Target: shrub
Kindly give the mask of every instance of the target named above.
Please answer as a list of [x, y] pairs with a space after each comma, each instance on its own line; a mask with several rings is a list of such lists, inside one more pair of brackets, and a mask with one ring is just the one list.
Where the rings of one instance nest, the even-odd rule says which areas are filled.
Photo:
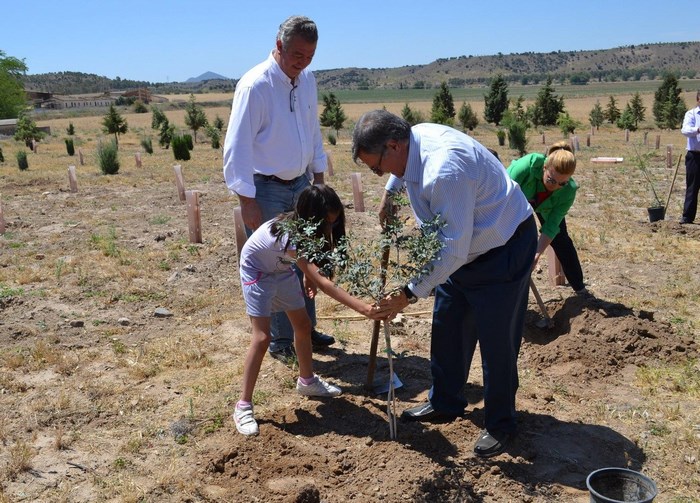
[[170, 144], [172, 148], [173, 153], [176, 160], [190, 160], [190, 152], [188, 147], [186, 138], [184, 136], [176, 135], [172, 137]]
[[193, 150], [194, 145], [193, 144], [193, 139], [191, 135], [187, 134], [183, 134], [182, 137], [184, 140], [189, 151]]
[[0, 148], [0, 162], [4, 162], [4, 156], [2, 150], [2, 148]]
[[120, 166], [118, 158], [118, 150], [116, 142], [113, 140], [108, 143], [99, 142], [96, 152], [97, 162], [103, 174], [108, 174], [110, 175], [118, 173]]
[[69, 122], [69, 125], [66, 131], [69, 136], [73, 136], [75, 133], [75, 129], [73, 124], [71, 123], [73, 122]]
[[210, 139], [212, 149], [216, 149], [220, 148], [220, 144], [221, 132], [217, 127], [209, 125], [206, 130], [206, 134]]
[[74, 145], [74, 140], [71, 138], [67, 138], [63, 141], [65, 141], [67, 153], [69, 156], [73, 156], [75, 152]]
[[146, 153], [151, 154], [153, 153], [153, 150], [152, 141], [150, 137], [146, 138], [142, 138], [140, 143]]
[[134, 101], [134, 112], [137, 113], [146, 113], [148, 112], [148, 108], [146, 106], [142, 101], [138, 99]]
[[23, 150], [17, 152], [16, 156], [18, 164], [19, 170], [22, 171], [27, 170], [29, 166], [28, 165], [27, 153]]
[[507, 125], [508, 133], [509, 147], [518, 151], [521, 156], [525, 154], [527, 150], [527, 138], [526, 136], [527, 126], [523, 121], [514, 120]]
[[499, 128], [496, 132], [497, 137], [499, 146], [504, 146], [505, 144], [506, 134], [505, 130]]
[[327, 135], [327, 139], [329, 144], [332, 145], [336, 145], [337, 141], [335, 134], [334, 134], [331, 132], [330, 131]]

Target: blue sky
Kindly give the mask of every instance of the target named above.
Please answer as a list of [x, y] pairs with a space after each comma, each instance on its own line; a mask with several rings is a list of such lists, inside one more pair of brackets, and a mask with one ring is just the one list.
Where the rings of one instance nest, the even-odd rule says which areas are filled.
[[692, 2], [645, 0], [627, 2], [588, 0], [581, 2], [521, 1], [503, 0], [490, 2], [434, 0], [427, 1], [355, 0], [344, 2], [299, 0], [295, 1], [249, 0], [245, 2], [202, 0], [95, 0], [35, 0], [30, 3], [6, 0], [1, 8], [0, 51], [26, 61], [29, 74], [65, 71], [76, 71], [109, 77], [157, 82], [183, 81], [209, 71], [237, 79], [248, 69], [264, 59], [272, 48], [280, 21], [293, 14], [309, 15], [318, 25], [320, 38], [312, 70], [353, 67], [380, 68], [429, 63], [439, 58], [474, 55], [601, 49], [641, 43], [698, 41], [700, 32]]

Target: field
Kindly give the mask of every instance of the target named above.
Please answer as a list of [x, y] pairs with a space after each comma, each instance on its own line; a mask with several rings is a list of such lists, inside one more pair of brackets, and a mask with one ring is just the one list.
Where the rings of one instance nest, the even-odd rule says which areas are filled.
[[[203, 243], [189, 242], [186, 210], [175, 189], [172, 151], [159, 148], [150, 127], [151, 115], [123, 112], [130, 130], [120, 138], [120, 173], [102, 176], [93, 158], [102, 116], [44, 117], [38, 125], [50, 125], [52, 132], [28, 157], [30, 170], [19, 172], [14, 154], [25, 147], [10, 139], [0, 139], [5, 162], [0, 165], [0, 197], [6, 228], [0, 246], [0, 501], [251, 502], [405, 502], [587, 502], [586, 475], [599, 467], [624, 466], [644, 473], [657, 482], [660, 502], [700, 502], [700, 374], [698, 328], [700, 324], [700, 225], [678, 225], [685, 180], [682, 164], [670, 196], [666, 220], [649, 224], [646, 210], [652, 194], [633, 160], [636, 152], [653, 151], [652, 174], [665, 200], [685, 141], [678, 131], [654, 130], [650, 119], [625, 142], [624, 132], [607, 125], [592, 134], [587, 126], [577, 132], [581, 147], [575, 177], [581, 188], [567, 220], [594, 300], [581, 300], [566, 286], [551, 285], [546, 262], [532, 275], [555, 326], [549, 330], [537, 328], [540, 312], [533, 296], [530, 300], [520, 361], [520, 435], [506, 453], [486, 461], [475, 458], [471, 448], [484, 420], [479, 357], [469, 377], [469, 406], [464, 417], [445, 425], [398, 424], [398, 440], [389, 440], [385, 397], [365, 390], [372, 323], [320, 296], [319, 327], [339, 340], [330, 350], [315, 354], [316, 371], [345, 390], [342, 396], [325, 402], [298, 397], [293, 389], [296, 373], [270, 357], [264, 360], [254, 399], [262, 433], [250, 439], [239, 436], [229, 416], [238, 395], [249, 330], [239, 286], [233, 210], [237, 200], [227, 192], [221, 173], [221, 151], [197, 142], [190, 161], [182, 162], [186, 188], [200, 192]], [[429, 386], [430, 298], [417, 303], [393, 328], [394, 367], [404, 385], [397, 391], [398, 411], [424, 400]], [[349, 231], [358, 239], [373, 239], [380, 232], [375, 211], [384, 181], [351, 161], [348, 129], [341, 130], [337, 145], [326, 145], [335, 173], [327, 179], [348, 206]], [[509, 163], [518, 153], [498, 145], [494, 128], [482, 122], [472, 134]], [[567, 110], [583, 124], [596, 99], [607, 102], [604, 94], [566, 99]], [[562, 136], [556, 128], [529, 131], [529, 151], [541, 151]], [[399, 113], [405, 100], [376, 104], [344, 103], [350, 126], [362, 112], [378, 105]], [[354, 213], [350, 173], [361, 172], [367, 213]], [[155, 153], [142, 155], [142, 168], [135, 167], [134, 155], [143, 137], [153, 136]], [[63, 140], [70, 121], [76, 128], [76, 157], [67, 156]], [[78, 192], [69, 192], [67, 166], [76, 165]], [[207, 117], [229, 119], [227, 106], [206, 108]], [[386, 380], [388, 365], [380, 347], [377, 376]], [[183, 111], [167, 111], [170, 122], [184, 128]], [[621, 164], [595, 164], [591, 157], [623, 157]], [[484, 98], [470, 101], [481, 119]], [[428, 113], [430, 99], [409, 104]], [[672, 169], [666, 169], [666, 146], [672, 147]], [[654, 94], [643, 94], [649, 117]], [[689, 89], [684, 96], [688, 106], [695, 101]], [[84, 152], [85, 165], [78, 163], [77, 148]], [[619, 108], [629, 99], [618, 95]], [[662, 148], [653, 149], [657, 134]]]

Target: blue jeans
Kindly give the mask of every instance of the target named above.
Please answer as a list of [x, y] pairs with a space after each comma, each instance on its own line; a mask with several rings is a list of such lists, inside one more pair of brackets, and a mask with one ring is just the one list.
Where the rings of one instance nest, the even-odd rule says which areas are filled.
[[[310, 183], [309, 179], [304, 174], [289, 184], [284, 184], [270, 180], [266, 180], [255, 176], [256, 200], [261, 210], [263, 222], [270, 220], [282, 213], [293, 210], [299, 195]], [[278, 351], [293, 345], [294, 334], [292, 326], [284, 312], [272, 313], [271, 320], [271, 340], [269, 351]], [[312, 327], [316, 326], [315, 301], [305, 296], [306, 309], [312, 322]], [[303, 274], [298, 268], [294, 267], [300, 281], [303, 282]], [[253, 232], [246, 227], [246, 233], [249, 237]]]
[[480, 347], [483, 372], [485, 428], [491, 433], [503, 432], [512, 433], [516, 428], [515, 396], [518, 386], [517, 361], [523, 331], [524, 317], [527, 306], [530, 270], [536, 249], [537, 231], [534, 217], [529, 217], [516, 231], [507, 243], [486, 253], [455, 271], [445, 283], [436, 288], [431, 341], [431, 368], [433, 383], [428, 398], [436, 411], [453, 415], [462, 415], [466, 407], [465, 386], [477, 342]]

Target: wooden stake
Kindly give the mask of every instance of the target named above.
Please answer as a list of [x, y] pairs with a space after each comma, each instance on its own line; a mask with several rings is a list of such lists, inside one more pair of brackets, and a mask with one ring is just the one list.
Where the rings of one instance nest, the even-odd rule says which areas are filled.
[[643, 145], [646, 146], [648, 145], [648, 131], [645, 131], [643, 137]]
[[241, 207], [236, 205], [234, 208], [234, 221], [236, 241], [238, 257], [240, 258], [240, 254], [243, 246], [247, 239], [247, 235], [245, 231], [245, 227], [242, 216]]
[[587, 135], [586, 146], [589, 147], [591, 146], [591, 134], [589, 134]]
[[545, 133], [542, 133], [542, 144], [546, 144], [546, 140]]
[[560, 263], [554, 251], [550, 245], [546, 250], [547, 261], [550, 279], [553, 285], [556, 286], [564, 285], [566, 283], [566, 279], [564, 274]]
[[76, 167], [73, 165], [69, 165], [68, 170], [69, 183], [70, 187], [70, 192], [74, 193], [78, 192], [77, 180], [76, 171]]
[[82, 149], [79, 148], [78, 150], [79, 158], [80, 165], [83, 166], [84, 164], [84, 158], [83, 154]]
[[363, 196], [363, 192], [360, 173], [352, 173], [351, 176], [352, 181], [355, 212], [364, 212], [365, 210]]
[[327, 153], [327, 173], [329, 177], [332, 177], [334, 174], [333, 169], [333, 165], [331, 157]]
[[186, 201], [185, 188], [181, 165], [177, 164], [179, 165], [174, 165], [174, 169], [176, 181], [177, 188], [180, 201], [182, 202]]
[[202, 243], [201, 220], [199, 202], [199, 191], [190, 190], [186, 191], [187, 211], [188, 216], [189, 238], [190, 243]]
[[138, 150], [135, 154], [135, 163], [137, 168], [141, 168], [142, 166], [141, 154]]
[[666, 148], [666, 165], [667, 169], [672, 169], [672, 145], [668, 144]]
[[683, 158], [683, 154], [681, 153], [678, 158], [671, 184], [669, 190], [664, 208], [664, 219], [669, 205], [671, 195], [676, 178], [682, 158]]
[[580, 149], [579, 139], [577, 135], [574, 136], [575, 151], [577, 151], [577, 153]]
[[629, 142], [629, 138], [630, 134], [629, 129], [625, 129], [625, 142]]
[[655, 149], [659, 149], [660, 148], [661, 136], [662, 135], [658, 134], [656, 136], [655, 145]]

